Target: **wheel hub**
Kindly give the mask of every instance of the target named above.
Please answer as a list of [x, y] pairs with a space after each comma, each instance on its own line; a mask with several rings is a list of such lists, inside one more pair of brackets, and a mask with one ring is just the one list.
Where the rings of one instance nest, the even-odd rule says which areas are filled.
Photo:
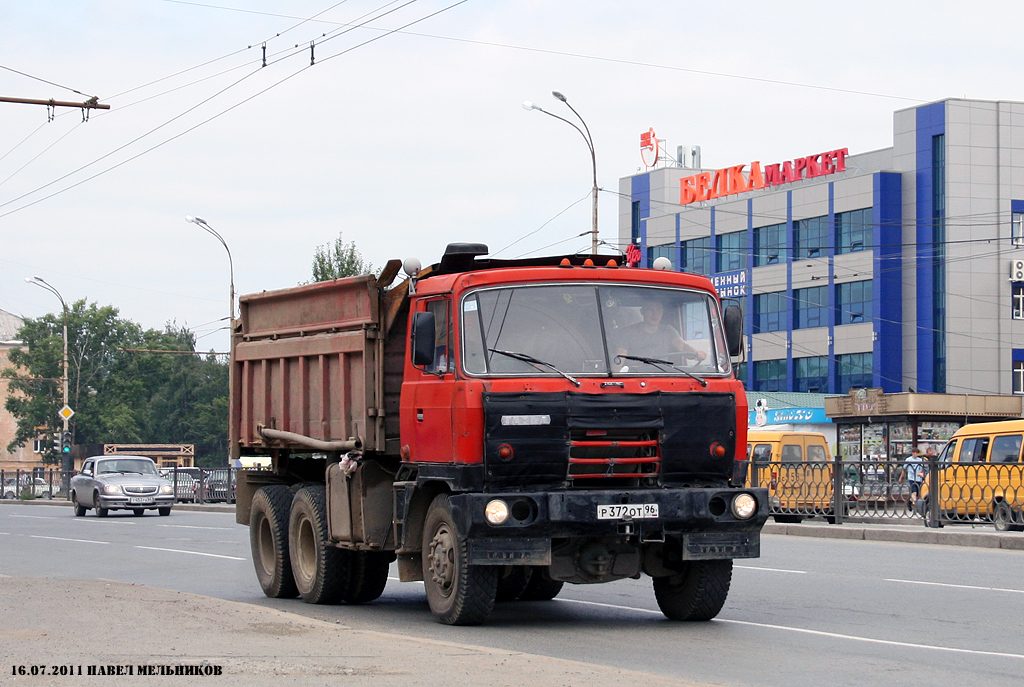
[[429, 557], [432, 581], [446, 595], [451, 591], [455, 574], [455, 543], [451, 531], [446, 527], [442, 526], [437, 529], [430, 543]]

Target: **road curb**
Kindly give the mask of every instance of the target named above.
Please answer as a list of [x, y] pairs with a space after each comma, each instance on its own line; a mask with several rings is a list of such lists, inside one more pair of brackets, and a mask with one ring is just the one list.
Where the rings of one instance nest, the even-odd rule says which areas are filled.
[[783, 524], [768, 522], [761, 531], [767, 535], [780, 535], [855, 540], [971, 547], [1013, 550], [1024, 550], [1024, 533], [1005, 533], [993, 531], [976, 531], [970, 524], [960, 525], [948, 525], [944, 528], [934, 529], [917, 526], [848, 524], [834, 525], [809, 523]]

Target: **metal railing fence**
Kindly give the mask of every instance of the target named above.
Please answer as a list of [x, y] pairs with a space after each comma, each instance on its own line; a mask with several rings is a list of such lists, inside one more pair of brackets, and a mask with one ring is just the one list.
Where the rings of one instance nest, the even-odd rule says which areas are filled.
[[770, 514], [779, 522], [799, 522], [807, 518], [820, 517], [831, 523], [842, 523], [844, 519], [899, 521], [915, 521], [930, 527], [940, 527], [947, 523], [976, 522], [991, 524], [999, 531], [1024, 531], [1024, 463], [937, 464], [934, 458], [922, 464], [909, 464], [902, 460], [843, 460], [837, 457], [828, 461], [781, 462], [777, 461], [753, 462], [749, 467], [751, 485], [768, 489]]

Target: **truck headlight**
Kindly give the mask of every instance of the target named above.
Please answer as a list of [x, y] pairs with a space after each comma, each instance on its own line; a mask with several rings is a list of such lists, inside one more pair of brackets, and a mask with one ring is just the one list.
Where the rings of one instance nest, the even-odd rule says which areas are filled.
[[749, 519], [757, 512], [757, 503], [753, 496], [747, 493], [741, 493], [733, 499], [731, 508], [734, 516], [739, 519]]
[[509, 507], [505, 501], [499, 499], [495, 499], [488, 502], [485, 507], [485, 519], [492, 525], [500, 525], [507, 521], [509, 514]]
[[116, 484], [106, 484], [103, 488], [104, 494], [121, 494], [121, 487]]

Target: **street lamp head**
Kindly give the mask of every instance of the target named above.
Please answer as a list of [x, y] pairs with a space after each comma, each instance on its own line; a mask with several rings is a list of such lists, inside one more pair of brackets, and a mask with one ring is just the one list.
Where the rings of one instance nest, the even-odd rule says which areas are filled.
[[26, 283], [34, 283], [34, 279], [29, 277], [25, 277], [24, 279]]
[[522, 107], [527, 110], [533, 110], [540, 109], [532, 101], [528, 100], [524, 100], [522, 103]]
[[206, 221], [202, 218], [197, 216], [186, 215], [185, 220], [188, 222], [193, 223], [199, 225], [205, 225]]
[[562, 102], [567, 102], [567, 99], [561, 92], [557, 91], [552, 91], [552, 95], [558, 100]]

